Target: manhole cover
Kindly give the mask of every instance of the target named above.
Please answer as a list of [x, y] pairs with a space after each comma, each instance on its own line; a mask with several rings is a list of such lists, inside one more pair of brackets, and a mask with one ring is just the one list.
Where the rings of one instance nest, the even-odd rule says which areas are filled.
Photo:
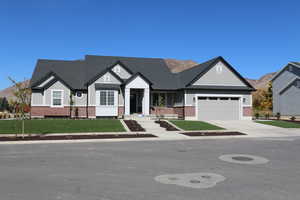
[[198, 180], [190, 180], [190, 183], [197, 184], [202, 182]]
[[166, 184], [171, 184], [186, 187], [195, 188], [199, 189], [202, 188], [210, 188], [215, 186], [220, 182], [224, 181], [226, 178], [223, 176], [219, 174], [209, 173], [187, 173], [183, 174], [170, 174], [162, 175], [155, 177], [155, 180], [161, 183]]
[[235, 156], [237, 157], [232, 157], [232, 159], [239, 161], [250, 161], [255, 160], [253, 158], [241, 156]]
[[265, 158], [258, 156], [243, 154], [226, 154], [228, 155], [223, 155], [219, 157], [220, 160], [233, 163], [242, 164], [248, 164], [252, 165], [259, 164], [264, 164], [269, 162], [269, 160]]

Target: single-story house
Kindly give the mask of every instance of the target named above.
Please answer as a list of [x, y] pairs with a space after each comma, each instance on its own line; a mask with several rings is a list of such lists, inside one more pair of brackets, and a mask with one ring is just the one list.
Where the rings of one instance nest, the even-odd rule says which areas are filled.
[[300, 63], [296, 62], [290, 62], [272, 77], [271, 82], [272, 80], [273, 103], [273, 113], [275, 114], [279, 113], [283, 116], [300, 116]]
[[156, 58], [146, 58], [86, 55], [84, 60], [63, 61], [59, 60], [38, 60], [30, 84], [32, 90], [31, 111], [31, 117], [60, 117], [72, 115], [84, 118], [109, 117], [124, 117], [138, 113], [143, 116], [155, 115], [166, 116], [172, 115], [182, 119], [191, 120], [234, 120], [251, 119], [252, 113], [252, 99], [251, 92], [255, 90], [232, 66], [221, 57], [217, 57], [186, 70], [176, 73], [171, 72], [164, 59]]

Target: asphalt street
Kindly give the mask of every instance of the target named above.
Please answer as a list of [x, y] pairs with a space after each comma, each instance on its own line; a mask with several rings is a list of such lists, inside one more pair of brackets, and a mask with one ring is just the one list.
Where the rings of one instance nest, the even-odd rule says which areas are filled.
[[[53, 200], [57, 199], [68, 200], [197, 200], [201, 199], [210, 200], [251, 200], [255, 199], [286, 200], [300, 200], [300, 140], [296, 138], [292, 139], [249, 139], [188, 140], [184, 141], [161, 141], [96, 143], [52, 144], [34, 144], [0, 145], [0, 200]], [[223, 176], [225, 180], [210, 188], [191, 188], [173, 184], [165, 184], [156, 181], [155, 177], [167, 174], [184, 174], [186, 173], [211, 173]], [[251, 165], [231, 163], [220, 160], [219, 157], [225, 154], [248, 154], [265, 158], [270, 161], [265, 164]]]

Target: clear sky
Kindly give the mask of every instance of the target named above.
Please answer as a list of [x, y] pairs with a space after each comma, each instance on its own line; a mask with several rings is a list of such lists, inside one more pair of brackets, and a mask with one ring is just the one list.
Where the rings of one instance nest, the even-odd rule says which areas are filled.
[[251, 78], [257, 78], [266, 73], [275, 71], [290, 61], [300, 61], [300, 14], [299, 10], [300, 1], [278, 0], [218, 0], [197, 0], [193, 1], [159, 0], [138, 0], [134, 1], [126, 0], [117, 1], [113, 0], [104, 1], [100, 0], [34, 0], [0, 0], [0, 90], [10, 85], [6, 77], [11, 76], [20, 81], [31, 77], [37, 58], [56, 59], [82, 59], [85, 54], [145, 57], [155, 57], [185, 59], [191, 59], [199, 62], [203, 62], [213, 57], [221, 55], [227, 60], [244, 76]]

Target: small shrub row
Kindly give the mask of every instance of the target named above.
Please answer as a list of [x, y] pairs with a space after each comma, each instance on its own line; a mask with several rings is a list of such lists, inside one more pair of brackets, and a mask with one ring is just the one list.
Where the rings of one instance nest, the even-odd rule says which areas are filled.
[[0, 119], [7, 119], [11, 118], [11, 115], [7, 113], [0, 113]]

